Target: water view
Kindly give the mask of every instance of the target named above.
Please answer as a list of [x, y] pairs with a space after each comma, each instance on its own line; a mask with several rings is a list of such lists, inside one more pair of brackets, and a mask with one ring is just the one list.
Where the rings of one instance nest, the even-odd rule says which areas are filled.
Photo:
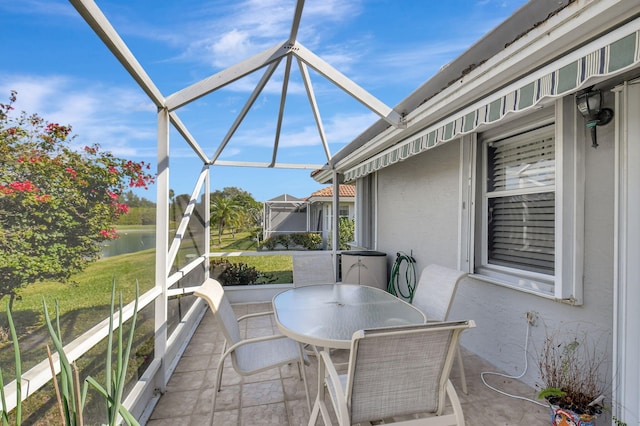
[[102, 244], [102, 258], [104, 258], [155, 248], [156, 237], [154, 228], [147, 228], [145, 229], [129, 229], [125, 231], [120, 231], [117, 233], [121, 236], [118, 239], [106, 241]]

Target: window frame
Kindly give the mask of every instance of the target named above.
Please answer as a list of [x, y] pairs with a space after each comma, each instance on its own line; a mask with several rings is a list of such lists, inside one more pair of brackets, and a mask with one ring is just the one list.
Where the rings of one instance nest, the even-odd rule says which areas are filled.
[[[496, 198], [505, 198], [511, 195], [531, 194], [540, 192], [549, 193], [554, 192], [554, 203], [557, 204], [556, 185], [545, 187], [543, 192], [530, 188], [519, 190], [507, 190], [503, 192], [488, 190], [489, 174], [489, 148], [493, 143], [513, 139], [521, 139], [516, 142], [521, 144], [533, 138], [552, 135], [554, 139], [554, 150], [557, 154], [557, 139], [555, 122], [547, 122], [536, 128], [526, 128], [512, 135], [498, 135], [494, 137], [480, 137], [479, 141], [481, 152], [481, 163], [482, 183], [477, 190], [480, 195], [480, 207], [476, 214], [476, 219], [481, 225], [479, 232], [480, 238], [476, 241], [477, 253], [475, 264], [474, 273], [487, 276], [514, 285], [536, 289], [543, 293], [551, 295], [553, 291], [556, 267], [554, 267], [554, 275], [545, 274], [509, 266], [503, 266], [490, 263], [489, 254], [489, 227], [488, 212], [490, 200]], [[558, 174], [558, 166], [556, 161], [554, 173], [556, 182]], [[558, 240], [554, 236], [554, 251]], [[557, 214], [554, 222], [557, 224]]]
[[377, 249], [377, 201], [378, 197], [377, 176], [377, 171], [355, 180], [356, 188], [354, 211], [355, 215], [354, 219], [355, 223], [355, 228], [354, 233], [355, 241], [353, 247], [361, 249]]
[[[584, 140], [577, 141], [577, 126], [578, 120], [574, 96], [557, 100], [549, 107], [534, 112], [524, 117], [463, 138], [461, 152], [461, 219], [460, 267], [477, 279], [574, 305], [583, 304], [582, 280], [584, 224]], [[537, 129], [550, 124], [555, 126], [555, 227], [555, 272], [550, 275], [494, 265], [487, 266], [486, 258], [487, 224], [486, 206], [483, 191], [487, 175], [485, 148], [486, 141], [494, 141]]]

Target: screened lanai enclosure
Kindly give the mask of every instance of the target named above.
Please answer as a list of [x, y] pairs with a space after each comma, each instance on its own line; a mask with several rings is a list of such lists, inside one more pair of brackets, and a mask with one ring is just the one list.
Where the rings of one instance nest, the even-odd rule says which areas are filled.
[[[138, 303], [148, 358], [140, 365], [123, 404], [142, 422], [149, 418], [205, 312], [207, 306], [191, 293], [209, 277], [211, 188], [224, 179], [226, 170], [297, 171], [321, 184], [355, 183], [355, 247], [385, 252], [386, 267], [393, 266], [393, 253], [410, 252], [421, 269], [435, 263], [465, 272], [450, 314], [457, 319], [476, 321], [477, 327], [461, 339], [463, 348], [502, 371], [519, 372], [525, 366], [536, 362], [535, 346], [541, 347], [553, 326], [598, 337], [596, 344], [604, 356], [605, 397], [610, 400], [610, 412], [630, 424], [638, 424], [639, 384], [637, 313], [640, 245], [639, 214], [640, 150], [637, 111], [640, 107], [640, 3], [628, 0], [530, 0], [392, 108], [355, 82], [358, 70], [341, 71], [340, 56], [324, 59], [299, 41], [315, 42], [305, 30], [305, 17], [323, 1], [290, 0], [286, 27], [270, 25], [268, 8], [276, 3], [256, 2], [265, 16], [260, 30], [280, 32], [278, 42], [263, 45], [263, 50], [209, 76], [185, 70], [193, 84], [181, 88], [172, 80], [164, 91], [144, 66], [147, 52], [136, 54], [99, 6], [91, 0], [69, 1], [157, 109], [157, 202], [154, 277]], [[346, 119], [337, 124], [358, 128], [352, 140], [334, 142], [319, 95], [365, 114], [365, 121]], [[294, 284], [226, 287], [223, 294], [233, 303], [270, 302], [276, 294]], [[71, 361], [86, 357], [108, 334], [107, 318], [66, 346]], [[23, 399], [50, 382], [49, 366], [45, 360], [23, 375]], [[269, 126], [255, 126], [256, 112], [267, 105], [262, 95], [268, 91], [277, 98]], [[174, 182], [189, 182], [190, 193], [180, 213], [171, 212]], [[286, 133], [293, 112], [308, 111], [305, 131], [292, 135]], [[338, 242], [339, 191], [333, 190], [331, 239]], [[218, 94], [237, 88], [238, 107], [228, 108]], [[527, 367], [520, 377], [527, 386], [539, 385], [539, 373]], [[492, 245], [495, 230], [508, 232], [506, 243]], [[407, 42], [399, 19], [395, 44]], [[9, 405], [16, 394], [15, 383], [7, 385]], [[393, 73], [379, 76], [378, 84], [392, 83]], [[507, 209], [513, 212], [504, 223], [494, 219]], [[125, 307], [125, 320], [133, 318], [134, 304]], [[194, 110], [205, 111], [204, 118], [193, 119]], [[512, 147], [514, 160], [501, 160]], [[250, 255], [269, 256], [272, 252], [260, 251]], [[272, 195], [297, 192], [285, 188]], [[607, 121], [598, 114], [609, 109]], [[491, 181], [491, 171], [501, 176]], [[233, 257], [240, 253], [215, 253]], [[339, 258], [334, 247], [333, 262]]]
[[[157, 108], [157, 196], [155, 286], [140, 296], [138, 311], [153, 322], [153, 357], [145, 363], [146, 369], [139, 371], [139, 380], [132, 386], [125, 404], [137, 418], [144, 418], [144, 408], [162, 392], [179, 357], [204, 312], [204, 305], [191, 296], [192, 290], [207, 278], [210, 253], [210, 192], [213, 168], [223, 174], [225, 168], [299, 169], [309, 173], [330, 166], [332, 156], [320, 109], [316, 99], [312, 78], [335, 87], [356, 104], [372, 113], [371, 122], [380, 117], [395, 129], [404, 127], [402, 115], [379, 100], [297, 40], [304, 14], [305, 0], [297, 0], [291, 10], [290, 26], [280, 42], [234, 65], [171, 93], [161, 91], [97, 4], [90, 0], [71, 0], [70, 2]], [[193, 108], [207, 108], [207, 100], [219, 90], [239, 82], [254, 85], [251, 93], [233, 119], [222, 131], [224, 136], [216, 140], [195, 138], [181, 118], [181, 110]], [[273, 122], [270, 154], [261, 158], [250, 155], [245, 159], [231, 161], [223, 159], [226, 151], [234, 148], [234, 137], [242, 130], [261, 94], [269, 84], [279, 86], [279, 104]], [[315, 129], [317, 145], [305, 158], [297, 158], [297, 162], [288, 162], [288, 157], [282, 154], [281, 143], [289, 98], [288, 93], [292, 85], [303, 86], [309, 111], [309, 125]], [[107, 336], [108, 323], [106, 319], [67, 345], [69, 361], [77, 360], [91, 351], [92, 347]], [[169, 224], [175, 213], [168, 210], [171, 204], [170, 189], [175, 179], [192, 182], [193, 190], [175, 229], [170, 231]], [[23, 386], [22, 397], [26, 398], [51, 381], [48, 363], [44, 361], [23, 375], [30, 385]], [[189, 157], [191, 175], [172, 175], [173, 156]], [[215, 117], [226, 113], [214, 109], [210, 111], [212, 125], [219, 132], [222, 125]], [[8, 387], [8, 408], [13, 408], [16, 383]], [[133, 303], [124, 310], [124, 318], [127, 322], [133, 315]], [[334, 209], [339, 208], [338, 192], [334, 191]], [[337, 240], [338, 225], [334, 224], [333, 239]], [[239, 302], [253, 297], [239, 295]], [[280, 290], [274, 285], [267, 293]], [[336, 210], [332, 216], [337, 219], [339, 215]], [[259, 299], [266, 300], [264, 294]]]

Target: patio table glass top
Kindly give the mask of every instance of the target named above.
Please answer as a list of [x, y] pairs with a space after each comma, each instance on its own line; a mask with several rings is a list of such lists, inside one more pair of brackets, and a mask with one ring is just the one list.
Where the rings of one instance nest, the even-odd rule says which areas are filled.
[[422, 312], [410, 304], [380, 289], [368, 286], [347, 284], [330, 284], [326, 285], [314, 285], [289, 289], [273, 297], [273, 308], [278, 328], [285, 335], [297, 341], [319, 347], [343, 349], [349, 349], [352, 336], [356, 330], [426, 323], [426, 318]]

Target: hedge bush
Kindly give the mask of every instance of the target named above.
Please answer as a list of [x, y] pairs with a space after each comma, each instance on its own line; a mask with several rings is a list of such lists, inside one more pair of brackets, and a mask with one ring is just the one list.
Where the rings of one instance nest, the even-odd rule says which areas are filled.
[[262, 242], [261, 249], [272, 250], [279, 246], [281, 246], [288, 250], [292, 246], [302, 247], [309, 250], [315, 250], [319, 249], [322, 242], [322, 237], [316, 233], [307, 232], [303, 233], [297, 233], [276, 235], [267, 239]]
[[210, 263], [213, 278], [217, 279], [223, 285], [229, 286], [234, 285], [249, 285], [258, 283], [263, 284], [272, 282], [274, 279], [272, 275], [260, 272], [254, 267], [241, 262], [233, 263], [225, 259], [212, 259]]

